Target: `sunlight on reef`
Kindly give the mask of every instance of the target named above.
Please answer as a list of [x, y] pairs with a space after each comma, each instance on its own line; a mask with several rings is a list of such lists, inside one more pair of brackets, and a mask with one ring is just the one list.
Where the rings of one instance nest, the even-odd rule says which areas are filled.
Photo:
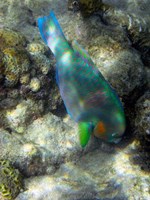
[[[1, 174], [0, 179], [0, 199], [7, 200], [11, 198], [18, 200], [129, 200], [150, 200], [150, 149], [149, 114], [150, 106], [149, 95], [150, 35], [150, 24], [149, 15], [150, 5], [149, 0], [97, 0], [100, 3], [98, 7], [93, 4], [96, 0], [77, 0], [87, 5], [85, 12], [82, 7], [78, 12], [68, 9], [67, 2], [74, 2], [74, 0], [11, 0], [0, 0], [0, 7], [0, 158], [1, 162], [0, 169]], [[92, 136], [86, 148], [81, 148], [78, 136], [78, 126], [68, 115], [60, 95], [55, 76], [56, 61], [52, 53], [42, 40], [37, 27], [37, 18], [48, 15], [52, 9], [61, 26], [68, 41], [72, 44], [74, 39], [86, 50], [104, 77], [116, 91], [125, 109], [127, 124], [127, 129], [120, 143], [115, 145], [107, 144]], [[24, 184], [23, 188], [15, 179], [20, 176]], [[3, 173], [4, 169], [9, 169], [8, 173]], [[63, 60], [70, 59], [68, 55]], [[88, 12], [88, 15], [81, 14]], [[108, 5], [107, 10], [104, 5]]]

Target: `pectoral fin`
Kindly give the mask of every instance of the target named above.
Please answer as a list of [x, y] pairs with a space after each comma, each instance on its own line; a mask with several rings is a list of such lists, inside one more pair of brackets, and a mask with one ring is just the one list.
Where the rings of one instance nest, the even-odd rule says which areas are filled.
[[79, 134], [79, 138], [81, 146], [84, 147], [86, 146], [90, 138], [92, 131], [91, 124], [90, 124], [86, 122], [81, 122], [78, 124]]

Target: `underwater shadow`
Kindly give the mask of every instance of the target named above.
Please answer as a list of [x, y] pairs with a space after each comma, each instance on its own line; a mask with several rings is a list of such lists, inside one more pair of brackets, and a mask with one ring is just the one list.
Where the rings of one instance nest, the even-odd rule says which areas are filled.
[[62, 102], [63, 103], [59, 106], [60, 107], [56, 109], [51, 111], [51, 113], [57, 116], [58, 117], [63, 118], [68, 114], [65, 107], [64, 103]]
[[138, 145], [137, 149], [132, 152], [134, 155], [131, 160], [134, 165], [139, 165], [141, 170], [145, 172], [145, 173], [149, 173], [150, 175], [150, 145], [149, 145], [150, 143], [143, 138], [140, 139], [142, 140], [138, 141], [139, 143], [139, 147]]

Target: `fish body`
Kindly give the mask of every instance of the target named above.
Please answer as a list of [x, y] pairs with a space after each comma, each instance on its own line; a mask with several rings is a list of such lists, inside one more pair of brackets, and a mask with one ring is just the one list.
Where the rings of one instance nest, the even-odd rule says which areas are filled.
[[79, 124], [79, 134], [81, 146], [85, 147], [92, 133], [96, 136], [106, 141], [111, 142], [117, 142], [120, 138], [124, 132], [125, 128], [125, 118], [123, 108], [119, 99], [116, 93], [109, 84], [104, 78], [91, 59], [87, 52], [75, 41], [71, 44], [67, 41], [57, 20], [53, 12], [51, 11], [49, 16], [40, 18], [38, 20], [38, 24], [41, 35], [46, 44], [47, 44], [53, 53], [56, 59], [56, 78], [60, 91], [63, 100], [66, 107], [67, 111], [71, 118]]

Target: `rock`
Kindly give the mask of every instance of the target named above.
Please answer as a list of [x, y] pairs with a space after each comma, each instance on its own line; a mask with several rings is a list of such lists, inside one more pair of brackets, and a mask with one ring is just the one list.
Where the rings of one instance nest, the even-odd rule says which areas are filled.
[[2, 75], [4, 71], [4, 64], [3, 59], [4, 55], [2, 51], [0, 51], [0, 62], [1, 60], [0, 65], [0, 72], [1, 74], [0, 78], [0, 82], [4, 81], [3, 80], [3, 75]]
[[57, 172], [52, 176], [47, 176], [35, 177], [27, 179], [25, 184], [28, 189], [27, 191], [19, 195], [16, 200], [28, 199], [32, 199], [33, 193], [35, 200], [43, 198], [49, 200], [62, 200], [60, 199], [71, 200], [76, 199], [83, 200], [87, 200], [98, 199], [96, 200], [117, 199], [124, 200], [137, 197], [141, 199], [150, 199], [149, 188], [149, 175], [141, 171], [139, 167], [132, 164], [132, 161], [130, 161], [132, 147], [128, 146], [127, 148], [119, 150], [119, 149], [114, 153], [110, 153], [102, 152], [99, 148], [95, 151], [81, 157], [79, 162], [70, 162], [63, 164]]
[[18, 133], [24, 133], [26, 131], [27, 125], [31, 123], [31, 121], [39, 116], [43, 111], [43, 106], [42, 102], [38, 102], [40, 103], [38, 104], [31, 100], [26, 100], [28, 101], [23, 101], [19, 104], [17, 105], [15, 109], [7, 110], [6, 113], [5, 117], [7, 122], [6, 122], [9, 126], [9, 128]]
[[127, 33], [129, 39], [133, 47], [139, 51], [140, 51], [142, 60], [145, 65], [150, 65], [150, 61], [149, 57], [150, 51], [150, 22], [149, 17], [147, 14], [149, 9], [148, 0], [139, 2], [138, 0], [132, 1], [123, 1], [118, 3], [117, 1], [107, 0], [103, 0], [105, 4], [106, 3], [109, 3], [107, 4], [111, 5], [111, 9], [109, 9], [105, 12], [103, 16], [105, 21], [109, 24], [113, 25], [114, 26], [119, 26], [124, 27]]
[[[19, 92], [17, 89], [12, 89], [8, 88], [10, 89], [6, 91], [5, 89], [3, 90], [1, 90], [0, 95], [0, 105], [1, 113], [6, 111], [3, 110], [9, 109], [14, 107], [18, 104]], [[1, 121], [0, 123], [1, 125]], [[2, 122], [2, 119], [1, 120]]]
[[136, 114], [135, 125], [137, 129], [137, 134], [138, 132], [139, 137], [144, 137], [145, 139], [146, 140], [150, 142], [150, 93], [148, 90], [137, 102], [135, 106], [136, 108]]
[[6, 98], [2, 100], [1, 100], [0, 104], [1, 112], [4, 112], [1, 110], [5, 110], [7, 109], [14, 108], [17, 104], [18, 102], [19, 101], [11, 98]]
[[[1, 143], [0, 148], [0, 157], [5, 159], [5, 157], [15, 164], [24, 175], [28, 177], [30, 176], [44, 174], [46, 173], [51, 174], [60, 166], [60, 164], [68, 160], [76, 160], [82, 152], [78, 139], [78, 135], [75, 129], [64, 123], [57, 117], [51, 114], [47, 114], [43, 118], [39, 118], [33, 122], [30, 126], [26, 127], [26, 130], [20, 126], [18, 128], [16, 123], [20, 121], [17, 121], [22, 119], [20, 118], [14, 118], [14, 122], [11, 121], [12, 125], [12, 129], [17, 131], [24, 130], [25, 132], [24, 136], [22, 137], [18, 134], [13, 131], [10, 135], [8, 132], [1, 129], [0, 132], [0, 139]], [[99, 145], [93, 138], [85, 150], [86, 153], [90, 150], [94, 149]], [[19, 122], [24, 125], [24, 122]], [[15, 145], [13, 144], [15, 140]]]
[[8, 97], [11, 98], [15, 99], [18, 98], [18, 94], [19, 96], [18, 91], [17, 89], [10, 89], [9, 94], [8, 92]]
[[150, 35], [148, 29], [147, 31], [143, 32], [145, 31], [138, 32], [140, 33], [136, 33], [133, 31], [131, 32], [130, 30], [129, 35], [129, 39], [131, 40], [132, 44], [133, 47], [138, 50], [141, 54], [141, 58], [144, 64], [144, 65], [149, 66], [150, 66], [150, 56], [149, 58], [150, 52]]
[[118, 25], [126, 27], [129, 31], [134, 31], [134, 33], [139, 33], [143, 31], [146, 31], [147, 27], [149, 30], [149, 21], [147, 13], [148, 13], [149, 8], [148, 4], [148, 0], [141, 2], [138, 1], [138, 0], [127, 2], [129, 1], [123, 1], [118, 3], [116, 0], [103, 0], [103, 2], [110, 5], [112, 7], [104, 14], [104, 18], [108, 20], [108, 23], [110, 23], [114, 25]]
[[[136, 51], [127, 49], [122, 49], [121, 45], [120, 43], [120, 48], [118, 45], [118, 49], [114, 49], [113, 42], [116, 43], [117, 41], [110, 41], [109, 44], [109, 48], [105, 46], [107, 42], [104, 42], [105, 38], [107, 40], [109, 39], [105, 36], [104, 38], [99, 37], [98, 39], [97, 37], [97, 43], [101, 46], [94, 47], [94, 49], [90, 49], [90, 51], [93, 56], [93, 58], [99, 69], [106, 78], [116, 90], [121, 97], [125, 96], [129, 96], [129, 95], [137, 86], [140, 89], [145, 82], [144, 79], [145, 72], [143, 64], [141, 61], [140, 56]], [[104, 46], [99, 44], [101, 44], [102, 39], [103, 40]], [[96, 49], [96, 53], [94, 53], [95, 51]], [[110, 47], [113, 46], [113, 48]]]
[[73, 0], [68, 0], [68, 9], [73, 11], [75, 12], [79, 12], [80, 10], [81, 15], [84, 17], [88, 17], [94, 13], [99, 12], [100, 14], [103, 10], [103, 12], [109, 9], [109, 6], [105, 4], [104, 4], [102, 0], [97, 0], [99, 1], [95, 0], [86, 0], [88, 1], [80, 0], [79, 2], [77, 1], [74, 2]]

